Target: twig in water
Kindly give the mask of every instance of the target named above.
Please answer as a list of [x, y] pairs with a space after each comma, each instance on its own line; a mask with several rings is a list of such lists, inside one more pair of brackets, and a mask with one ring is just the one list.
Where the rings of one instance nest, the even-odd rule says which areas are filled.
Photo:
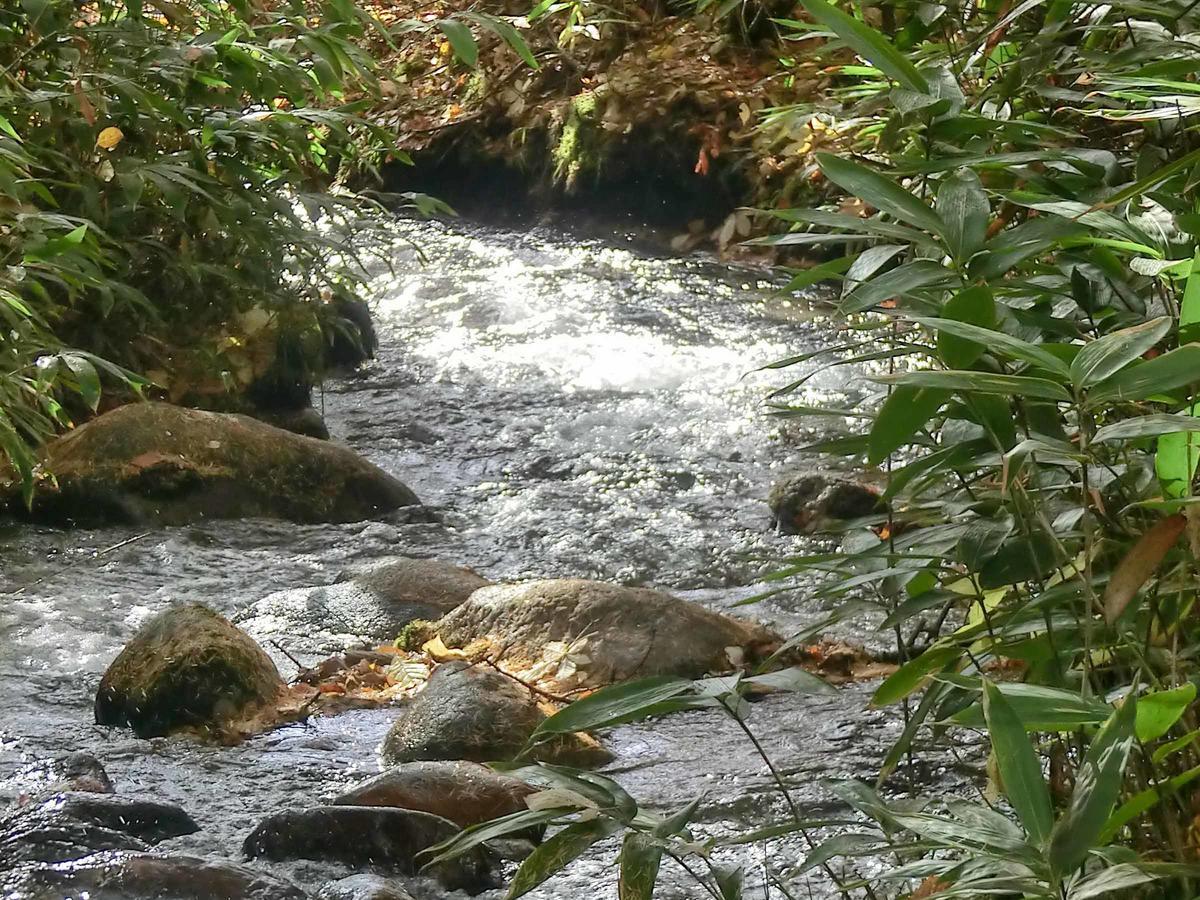
[[[28, 590], [62, 574], [80, 563], [83, 560], [77, 559], [71, 561], [52, 573], [41, 577], [15, 590], [4, 595], [10, 597], [20, 596]], [[91, 555], [90, 559], [96, 559], [143, 539], [154, 532], [147, 531], [126, 539], [96, 552]]]
[[309, 667], [305, 666], [298, 660], [276, 640], [272, 639], [268, 642], [274, 647], [296, 666], [300, 673], [307, 671]]

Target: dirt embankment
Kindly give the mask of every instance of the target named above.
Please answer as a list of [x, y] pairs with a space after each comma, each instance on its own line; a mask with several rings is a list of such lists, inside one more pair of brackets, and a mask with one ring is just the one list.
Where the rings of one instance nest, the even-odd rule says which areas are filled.
[[[435, 20], [461, 13], [456, 3], [408, 8], [390, 3], [380, 14], [384, 21], [425, 23], [393, 48], [372, 48], [385, 58], [385, 99], [377, 118], [395, 131], [414, 164], [387, 167], [388, 188], [427, 192], [472, 215], [564, 212], [575, 218], [581, 213], [653, 228], [672, 237], [677, 250], [709, 242], [725, 249], [756, 227], [741, 207], [792, 206], [812, 195], [813, 170], [807, 152], [812, 143], [810, 101], [822, 91], [826, 80], [813, 64], [788, 60], [788, 48], [764, 16], [765, 36], [756, 36], [738, 13], [718, 21], [708, 16], [679, 16], [629, 3], [587, 13], [570, 5], [529, 24], [526, 4], [493, 1], [474, 11], [508, 18], [539, 62], [531, 68], [504, 38], [479, 22], [469, 23], [478, 45], [478, 64], [466, 65]], [[763, 127], [764, 113], [782, 109], [771, 127]]]

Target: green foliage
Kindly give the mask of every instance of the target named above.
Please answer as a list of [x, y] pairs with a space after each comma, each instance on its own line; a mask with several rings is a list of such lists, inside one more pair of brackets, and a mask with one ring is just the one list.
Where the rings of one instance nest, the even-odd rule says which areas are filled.
[[[244, 389], [274, 363], [287, 364], [296, 380], [310, 379], [338, 299], [355, 296], [356, 267], [341, 263], [349, 244], [334, 223], [355, 209], [352, 201], [326, 193], [340, 167], [363, 163], [386, 138], [360, 118], [376, 89], [371, 62], [354, 43], [370, 20], [347, 0], [289, 0], [263, 8], [247, 2], [151, 2], [27, 0], [0, 9], [0, 309], [5, 334], [0, 350], [0, 446], [28, 487], [33, 446], [100, 401], [101, 378], [142, 389], [129, 370], [152, 371], [174, 395]], [[297, 348], [289, 360], [276, 359], [277, 349]]]
[[[849, 536], [837, 559], [792, 560], [791, 572], [826, 576], [818, 595], [875, 603], [898, 635], [921, 633], [932, 610], [943, 630], [924, 646], [905, 643], [906, 662], [874, 695], [883, 706], [924, 693], [880, 779], [897, 766], [920, 735], [957, 724], [986, 729], [992, 741], [996, 777], [1021, 825], [1020, 838], [997, 816], [993, 840], [966, 840], [962, 828], [988, 811], [962, 802], [933, 818], [889, 814], [886, 832], [854, 846], [866, 853], [903, 844], [894, 826], [926, 843], [892, 878], [937, 878], [947, 895], [1097, 896], [1162, 878], [1193, 879], [1188, 843], [1191, 805], [1180, 792], [1193, 778], [1195, 732], [1197, 537], [1190, 502], [1198, 457], [1194, 415], [1200, 383], [1200, 276], [1192, 274], [1199, 232], [1191, 112], [1170, 99], [1196, 92], [1197, 52], [1181, 37], [1197, 24], [1194, 5], [1115, 3], [1094, 16], [1072, 3], [984, 4], [951, 19], [950, 9], [922, 18], [897, 4], [891, 35], [821, 0], [801, 2], [833, 40], [817, 51], [837, 60], [842, 142], [855, 154], [819, 154], [814, 161], [828, 180], [857, 199], [870, 215], [857, 220], [834, 212], [776, 213], [792, 230], [762, 242], [801, 245], [838, 239], [850, 261], [839, 307], [856, 333], [871, 335], [893, 371], [872, 377], [882, 388], [866, 442], [830, 442], [827, 451], [888, 467], [885, 537]], [[1045, 756], [1066, 767], [1069, 798], [1042, 780]], [[1020, 680], [995, 684], [981, 676], [994, 670]], [[774, 397], [779, 414], [790, 414], [785, 390]], [[1104, 849], [1114, 839], [1144, 853]], [[846, 63], [846, 47], [870, 67]], [[882, 807], [857, 806], [878, 822]]]

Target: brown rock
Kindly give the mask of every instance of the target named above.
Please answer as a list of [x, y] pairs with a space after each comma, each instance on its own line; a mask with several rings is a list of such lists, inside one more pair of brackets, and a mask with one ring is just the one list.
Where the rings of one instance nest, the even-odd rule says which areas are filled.
[[780, 636], [762, 626], [717, 613], [658, 591], [576, 579], [560, 579], [487, 587], [475, 592], [468, 601], [437, 623], [438, 634], [448, 647], [465, 648], [470, 656], [487, 654], [527, 680], [535, 680], [560, 689], [601, 686], [639, 677], [664, 674], [695, 678], [711, 671], [727, 671], [741, 660], [752, 661], [769, 653], [782, 642]]
[[[248, 858], [329, 860], [354, 865], [372, 865], [405, 874], [417, 874], [426, 860], [418, 858], [423, 851], [458, 834], [460, 829], [450, 821], [424, 812], [386, 807], [347, 806], [322, 806], [299, 810], [289, 810], [267, 817], [246, 839], [242, 850]], [[446, 888], [477, 891], [490, 886], [489, 864], [485, 851], [476, 849], [435, 868], [432, 872]]]
[[[418, 499], [405, 485], [345, 447], [282, 430], [246, 416], [199, 411], [156, 402], [128, 404], [101, 416], [48, 444], [42, 464], [56, 479], [38, 482], [32, 516], [61, 524], [100, 524], [111, 522], [182, 524], [206, 518], [269, 517], [304, 522], [342, 522], [366, 519], [402, 506], [420, 505]], [[24, 511], [17, 484], [0, 474], [0, 496], [14, 512]]]
[[305, 900], [306, 894], [293, 884], [242, 865], [188, 856], [165, 856], [142, 853], [108, 852], [61, 865], [42, 866], [18, 873], [2, 887], [11, 887], [14, 896], [27, 900], [61, 900], [65, 897], [88, 897], [92, 900], [255, 900]]
[[199, 604], [175, 606], [154, 617], [141, 628], [112, 663], [101, 680], [95, 703], [96, 724], [132, 727], [139, 737], [160, 736], [184, 727], [219, 730], [230, 721], [254, 709], [273, 705], [285, 688], [272, 661], [255, 642], [220, 615]]
[[335, 805], [387, 806], [423, 811], [445, 818], [464, 828], [524, 810], [524, 798], [537, 790], [519, 779], [499, 773], [477, 763], [460, 761], [414, 761], [391, 768], [334, 799]]

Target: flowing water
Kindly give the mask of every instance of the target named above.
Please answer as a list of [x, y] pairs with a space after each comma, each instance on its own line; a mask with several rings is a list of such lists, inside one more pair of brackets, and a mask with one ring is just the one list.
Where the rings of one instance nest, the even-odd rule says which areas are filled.
[[[575, 576], [657, 586], [720, 609], [756, 592], [773, 559], [811, 546], [770, 531], [764, 497], [773, 478], [817, 461], [794, 449], [805, 437], [763, 414], [762, 397], [781, 375], [754, 371], [766, 362], [833, 342], [830, 322], [802, 303], [781, 299], [764, 273], [696, 259], [663, 259], [553, 234], [398, 221], [388, 253], [395, 269], [378, 268], [376, 312], [381, 343], [377, 361], [328, 384], [320, 401], [334, 436], [407, 482], [439, 515], [436, 523], [410, 521], [402, 511], [382, 521], [317, 527], [269, 521], [214, 522], [144, 534], [128, 529], [68, 532], [13, 526], [0, 534], [0, 802], [27, 790], [41, 761], [75, 749], [98, 755], [121, 790], [151, 793], [178, 802], [202, 824], [200, 833], [161, 845], [164, 850], [238, 858], [242, 839], [264, 815], [320, 802], [378, 768], [376, 751], [394, 711], [354, 711], [280, 729], [228, 749], [177, 739], [138, 740], [127, 731], [93, 726], [91, 704], [100, 674], [141, 622], [174, 601], [202, 601], [231, 616], [273, 590], [333, 582], [343, 570], [395, 555], [432, 556], [473, 567], [492, 579]], [[727, 834], [767, 822], [784, 810], [761, 761], [732, 724], [713, 713], [698, 712], [617, 729], [606, 738], [618, 757], [608, 770], [651, 810], [665, 811], [705, 794], [697, 828], [703, 834]], [[755, 704], [749, 722], [790, 780], [805, 813], [820, 817], [831, 810], [818, 778], [872, 775], [900, 726], [894, 712], [866, 710], [871, 685], [853, 685], [823, 697], [774, 696]], [[533, 894], [539, 897], [615, 896], [614, 845], [604, 844]], [[804, 846], [785, 838], [761, 848], [723, 851], [718, 856], [748, 865], [751, 880], [793, 866]], [[790, 594], [748, 611], [787, 630], [812, 620], [823, 611]], [[860, 402], [844, 369], [817, 374], [805, 387], [804, 402]], [[270, 867], [308, 886], [343, 872], [334, 866], [297, 863]], [[698, 888], [672, 868], [662, 897], [700, 897]], [[930, 765], [905, 771], [943, 785], [955, 777]], [[827, 892], [823, 874], [807, 876], [815, 893]], [[438, 893], [418, 880], [417, 898]], [[875, 641], [868, 622], [856, 636]]]

